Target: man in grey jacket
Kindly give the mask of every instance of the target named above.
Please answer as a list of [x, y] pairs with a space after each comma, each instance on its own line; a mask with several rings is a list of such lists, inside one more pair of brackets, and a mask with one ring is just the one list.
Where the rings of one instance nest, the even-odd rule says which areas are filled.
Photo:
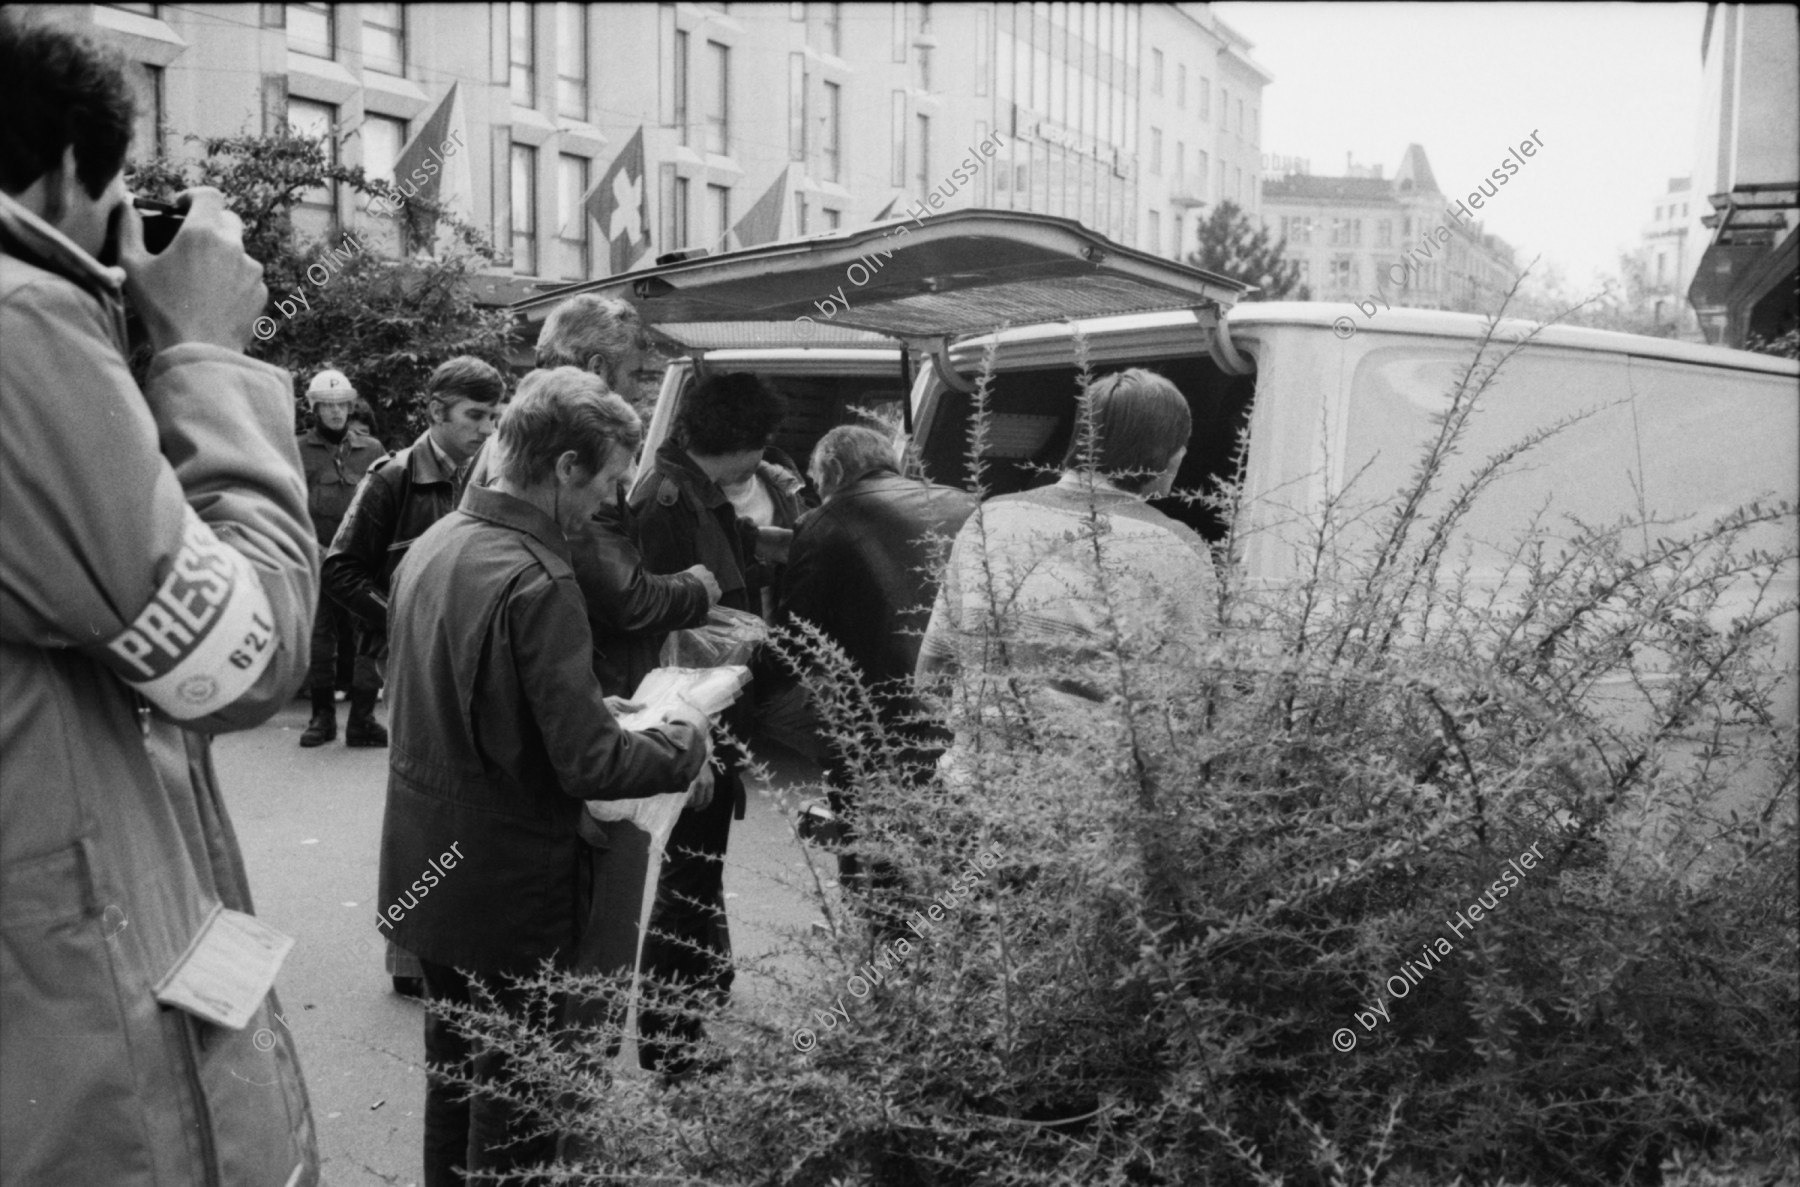
[[[213, 774], [208, 735], [258, 725], [292, 697], [307, 669], [318, 560], [294, 436], [290, 377], [241, 353], [266, 299], [260, 267], [243, 252], [241, 224], [215, 189], [189, 190], [186, 224], [164, 252], [148, 254], [122, 182], [134, 104], [119, 63], [75, 33], [0, 13], [0, 390], [0, 1181], [11, 1185], [317, 1184], [318, 1162], [307, 1096], [287, 1029], [277, 1020], [270, 961], [257, 972], [227, 936], [271, 938], [253, 914], [240, 854]], [[126, 366], [122, 290], [141, 314], [155, 355], [141, 391]], [[239, 988], [203, 976], [210, 958], [245, 976]], [[115, 219], [121, 269], [100, 264]]]

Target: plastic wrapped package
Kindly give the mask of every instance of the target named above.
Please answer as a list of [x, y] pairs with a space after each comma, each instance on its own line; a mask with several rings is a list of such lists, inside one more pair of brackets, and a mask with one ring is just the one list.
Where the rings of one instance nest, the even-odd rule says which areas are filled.
[[[587, 814], [604, 825], [608, 846], [595, 854], [595, 907], [577, 953], [577, 971], [610, 973], [633, 970], [632, 1000], [637, 998], [642, 945], [655, 899], [664, 849], [679, 817], [689, 802], [691, 789], [625, 800], [587, 801]], [[749, 669], [741, 665], [704, 668], [658, 668], [647, 674], [630, 699], [645, 707], [618, 719], [623, 729], [641, 730], [658, 724], [667, 709], [684, 701], [713, 718], [730, 705], [750, 682]], [[596, 1024], [604, 1020], [604, 1012], [577, 1011], [572, 1020]], [[616, 905], [636, 904], [636, 912], [616, 909]]]
[[707, 621], [699, 627], [672, 632], [664, 643], [659, 657], [661, 664], [668, 668], [712, 668], [750, 663], [757, 647], [768, 640], [767, 623], [753, 613], [716, 605], [709, 611]]

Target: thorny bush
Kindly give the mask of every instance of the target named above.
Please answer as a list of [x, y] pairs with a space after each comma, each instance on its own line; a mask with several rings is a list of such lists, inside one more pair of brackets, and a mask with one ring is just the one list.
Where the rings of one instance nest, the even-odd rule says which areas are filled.
[[[1110, 697], [1085, 715], [1047, 710], [1037, 690], [1077, 661], [1022, 660], [1003, 609], [968, 634], [957, 683], [931, 708], [955, 730], [953, 778], [927, 764], [829, 642], [805, 628], [785, 637], [863, 806], [856, 850], [887, 868], [867, 897], [811, 885], [830, 931], [794, 937], [780, 958], [740, 963], [739, 1002], [710, 1028], [732, 1068], [672, 1089], [596, 1070], [608, 1035], [555, 1044], [487, 1016], [486, 1035], [519, 1055], [521, 1096], [576, 1140], [566, 1182], [869, 1185], [1789, 1183], [1800, 1144], [1795, 723], [1776, 695], [1795, 658], [1776, 649], [1776, 574], [1796, 564], [1794, 508], [1765, 501], [1702, 525], [1534, 523], [1510, 544], [1503, 582], [1479, 582], [1457, 526], [1557, 425], [1488, 460], [1451, 467], [1484, 390], [1529, 341], [1503, 341], [1493, 324], [1463, 371], [1404, 490], [1341, 490], [1305, 526], [1300, 579], [1274, 590], [1249, 582], [1237, 563], [1252, 516], [1236, 481], [1197, 494], [1237, 525], [1217, 547], [1219, 629], [1190, 662], [1169, 663], [1163, 642], [1118, 627], [1076, 674]], [[926, 936], [896, 928], [995, 844], [1007, 861]], [[1445, 922], [1534, 843], [1547, 859], [1470, 932]], [[1400, 1001], [1383, 984], [1441, 935], [1454, 949]], [[980, 476], [992, 356], [979, 387], [968, 455]], [[1366, 1031], [1352, 1016], [1385, 999], [1390, 1020]], [[1087, 523], [1094, 556], [1106, 556], [1106, 529], [1097, 513]], [[863, 1000], [844, 989], [859, 970], [878, 982]], [[1362, 1041], [1341, 1054], [1330, 1036], [1349, 1025]], [[817, 1034], [810, 1054], [794, 1049], [799, 1024]]]

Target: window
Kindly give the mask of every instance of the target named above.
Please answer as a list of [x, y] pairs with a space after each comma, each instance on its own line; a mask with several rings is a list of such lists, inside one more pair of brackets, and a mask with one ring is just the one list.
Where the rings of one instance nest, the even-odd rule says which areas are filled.
[[130, 157], [137, 162], [144, 162], [161, 155], [164, 149], [164, 83], [163, 68], [146, 63], [133, 61], [126, 64], [126, 71], [136, 98]]
[[1384, 248], [1393, 246], [1393, 229], [1392, 220], [1382, 219], [1376, 223], [1376, 246]]
[[1360, 219], [1342, 218], [1334, 218], [1331, 222], [1329, 243], [1333, 246], [1361, 246], [1361, 232], [1362, 224]]
[[362, 54], [365, 68], [387, 74], [401, 76], [405, 70], [405, 39], [404, 6], [398, 3], [367, 3], [362, 6]]
[[1253, 145], [1258, 144], [1260, 140], [1258, 116], [1259, 109], [1253, 106], [1250, 110], [1250, 139]]
[[558, 115], [586, 122], [588, 118], [588, 34], [586, 4], [559, 3], [557, 7], [557, 57], [558, 61], [557, 104]]
[[1412, 220], [1409, 215], [1408, 217], [1403, 218], [1402, 231], [1403, 239], [1410, 240], [1413, 232], [1412, 224]]
[[1172, 219], [1172, 233], [1171, 256], [1178, 261], [1181, 259], [1184, 246], [1184, 220], [1180, 214], [1175, 214]]
[[286, 5], [287, 34], [289, 47], [298, 53], [330, 59], [335, 57], [335, 34], [333, 5], [318, 3], [291, 3]]
[[825, 229], [834, 230], [841, 228], [841, 211], [830, 209], [823, 209], [822, 213]]
[[796, 52], [789, 55], [790, 64], [789, 77], [789, 160], [803, 163], [807, 158], [807, 147], [806, 138], [808, 118], [807, 103], [807, 78], [804, 54]]
[[1199, 118], [1204, 121], [1210, 121], [1211, 111], [1211, 98], [1210, 79], [1202, 74], [1198, 79], [1197, 97]]
[[535, 106], [535, 5], [515, 2], [509, 4], [510, 65], [509, 71], [512, 104], [528, 108]]
[[406, 121], [375, 115], [367, 115], [359, 131], [362, 149], [362, 166], [369, 179], [394, 181], [393, 173], [401, 148], [405, 145], [407, 126]]
[[569, 280], [583, 280], [589, 276], [591, 247], [590, 219], [582, 203], [588, 189], [590, 162], [585, 158], [563, 154], [558, 158], [558, 184], [559, 198], [558, 217], [562, 259], [561, 278]]
[[683, 248], [691, 244], [689, 213], [690, 207], [690, 179], [675, 176], [674, 164], [662, 165], [665, 181], [664, 194], [662, 242], [666, 250]]
[[825, 52], [835, 56], [842, 56], [842, 3], [827, 3], [822, 5], [823, 11], [822, 25], [824, 35], [823, 39]]
[[1241, 138], [1245, 130], [1245, 112], [1243, 100], [1241, 98], [1236, 101], [1237, 127], [1237, 134]]
[[514, 144], [511, 149], [511, 221], [514, 273], [537, 275], [536, 190], [537, 149], [529, 146]]
[[1176, 106], [1185, 107], [1187, 91], [1187, 70], [1185, 64], [1178, 64], [1176, 74]]
[[985, 96], [989, 94], [989, 80], [990, 64], [993, 58], [992, 43], [991, 11], [984, 7], [976, 10], [976, 95]]
[[1244, 194], [1242, 172], [1241, 167], [1233, 165], [1233, 172], [1234, 185], [1233, 190], [1233, 197], [1241, 209], [1244, 204]]
[[709, 184], [707, 188], [709, 204], [712, 210], [715, 233], [712, 241], [715, 245], [721, 243], [731, 228], [731, 190], [727, 187]]
[[1330, 262], [1331, 269], [1330, 282], [1334, 288], [1353, 288], [1357, 283], [1357, 270], [1355, 257], [1346, 255], [1333, 256]]
[[1199, 194], [1203, 196], [1206, 192], [1209, 181], [1209, 155], [1206, 151], [1202, 150], [1197, 153], [1195, 185]]
[[903, 186], [906, 180], [906, 103], [904, 91], [892, 91], [891, 124], [891, 152], [890, 185]]
[[684, 147], [689, 145], [689, 61], [689, 34], [684, 31], [676, 31], [674, 41], [674, 60], [672, 66], [672, 81], [674, 112], [674, 121], [678, 129], [679, 144]]
[[1164, 89], [1164, 53], [1158, 49], [1151, 49], [1151, 94], [1162, 96]]
[[1186, 160], [1185, 151], [1185, 142], [1177, 140], [1175, 144], [1172, 166], [1172, 174], [1178, 187], [1185, 183], [1184, 173]]
[[1160, 233], [1160, 215], [1158, 211], [1152, 210], [1147, 212], [1146, 219], [1146, 249], [1154, 253], [1160, 253], [1162, 249]]
[[704, 117], [706, 126], [706, 151], [727, 156], [730, 151], [729, 107], [730, 89], [730, 49], [726, 46], [710, 40], [707, 44], [708, 57], [713, 76], [713, 84], [708, 90], [708, 102]]
[[[288, 105], [288, 124], [291, 134], [310, 139], [322, 139], [327, 163], [335, 166], [338, 159], [335, 132], [337, 114], [334, 106], [303, 99], [290, 99]], [[331, 233], [336, 217], [336, 184], [330, 183], [324, 186], [302, 191], [297, 205], [295, 221], [298, 230], [316, 237], [326, 237]]]
[[929, 115], [919, 114], [917, 118], [918, 140], [918, 157], [917, 192], [921, 198], [934, 187], [930, 172], [931, 121]]
[[902, 2], [890, 4], [892, 16], [892, 61], [898, 63], [907, 62], [907, 14], [908, 4]]
[[840, 129], [841, 125], [841, 85], [827, 81], [824, 85], [824, 126], [822, 134], [822, 172], [824, 180], [838, 183], [841, 179]]
[[1160, 175], [1162, 171], [1162, 130], [1153, 126], [1150, 130], [1150, 151], [1149, 172], [1153, 175]]

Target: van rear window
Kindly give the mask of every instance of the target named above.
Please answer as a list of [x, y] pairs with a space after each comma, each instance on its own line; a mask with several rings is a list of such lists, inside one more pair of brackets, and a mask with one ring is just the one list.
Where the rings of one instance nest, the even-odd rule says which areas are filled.
[[[1644, 517], [1656, 521], [1649, 534], [1664, 536], [1695, 527], [1758, 495], [1776, 493], [1792, 499], [1796, 483], [1797, 405], [1790, 380], [1769, 383], [1738, 373], [1546, 348], [1528, 350], [1513, 358], [1483, 396], [1461, 447], [1424, 508], [1434, 517], [1485, 461], [1566, 416], [1591, 413], [1518, 457], [1462, 523], [1459, 535], [1477, 577], [1495, 575], [1512, 546], [1534, 520], [1561, 538], [1575, 534], [1571, 516], [1591, 526]], [[1469, 355], [1465, 349], [1421, 350], [1417, 345], [1373, 350], [1359, 364], [1331, 466], [1333, 490], [1349, 487], [1348, 506], [1368, 512], [1345, 544], [1376, 531], [1396, 492], [1407, 486]]]

